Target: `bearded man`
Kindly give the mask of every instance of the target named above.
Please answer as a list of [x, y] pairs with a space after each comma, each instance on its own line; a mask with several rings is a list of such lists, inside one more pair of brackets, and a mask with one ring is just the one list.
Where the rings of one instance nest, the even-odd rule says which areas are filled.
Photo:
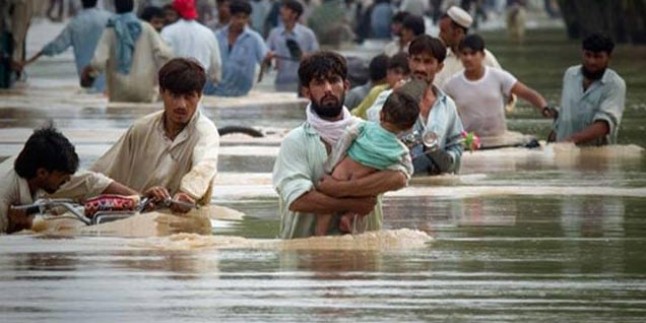
[[583, 55], [582, 64], [568, 68], [564, 75], [560, 109], [558, 116], [554, 124], [550, 139], [562, 142], [572, 142], [578, 145], [598, 145], [615, 144], [618, 130], [622, 117], [625, 105], [626, 86], [624, 80], [613, 70], [608, 68], [614, 44], [610, 38], [599, 34], [593, 34], [583, 39], [582, 50]]
[[[381, 230], [383, 218], [379, 193], [399, 189], [406, 185], [407, 177], [404, 170], [385, 170], [357, 179], [338, 181], [325, 174], [323, 165], [335, 145], [346, 129], [360, 121], [352, 116], [343, 104], [345, 93], [349, 87], [347, 76], [347, 65], [345, 59], [337, 53], [322, 51], [307, 57], [302, 61], [298, 70], [299, 79], [304, 95], [311, 100], [306, 110], [307, 120], [300, 126], [292, 130], [283, 141], [273, 171], [273, 185], [280, 197], [279, 211], [281, 216], [280, 237], [286, 239], [314, 236], [317, 216], [335, 214], [334, 220], [337, 224], [341, 214], [351, 212], [359, 215], [357, 228], [361, 231]], [[331, 227], [338, 228], [338, 224]]]

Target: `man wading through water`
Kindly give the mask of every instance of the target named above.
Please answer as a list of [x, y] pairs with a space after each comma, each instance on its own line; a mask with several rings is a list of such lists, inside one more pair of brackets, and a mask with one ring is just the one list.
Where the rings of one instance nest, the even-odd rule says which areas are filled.
[[345, 59], [337, 53], [322, 51], [303, 59], [298, 72], [304, 95], [311, 100], [307, 110], [307, 120], [303, 125], [290, 131], [283, 141], [273, 171], [273, 184], [280, 197], [280, 214], [281, 218], [280, 237], [284, 239], [307, 237], [315, 235], [316, 216], [333, 213], [338, 215], [333, 218], [330, 234], [339, 234], [338, 226], [339, 214], [350, 212], [359, 214], [357, 232], [381, 230], [383, 219], [381, 197], [374, 197], [380, 192], [400, 189], [406, 185], [407, 178], [404, 170], [400, 171], [380, 171], [356, 180], [338, 181], [324, 175], [324, 163], [334, 146], [346, 129], [360, 121], [351, 116], [347, 108], [343, 106], [344, 95], [350, 85], [347, 79], [347, 67]]

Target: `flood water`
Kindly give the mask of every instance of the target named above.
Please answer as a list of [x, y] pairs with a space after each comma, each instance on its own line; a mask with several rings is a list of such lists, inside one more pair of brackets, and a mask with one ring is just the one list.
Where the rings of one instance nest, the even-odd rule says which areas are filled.
[[[627, 82], [628, 98], [620, 133], [620, 146], [604, 149], [579, 149], [569, 146], [549, 146], [538, 150], [510, 149], [465, 153], [461, 175], [415, 179], [408, 188], [385, 196], [385, 230], [412, 229], [426, 233], [434, 240], [421, 247], [408, 244], [404, 235], [399, 246], [372, 248], [321, 249], [303, 242], [298, 248], [263, 248], [241, 245], [225, 248], [216, 244], [173, 245], [168, 238], [143, 239], [85, 236], [67, 238], [31, 235], [0, 236], [0, 317], [2, 322], [33, 321], [145, 321], [170, 322], [193, 321], [351, 321], [355, 322], [446, 321], [642, 322], [646, 312], [646, 164], [644, 158], [646, 114], [646, 78], [638, 72], [646, 70], [646, 48], [619, 46], [611, 64]], [[31, 68], [30, 80], [41, 87], [28, 89], [28, 95], [0, 93], [0, 159], [17, 153], [32, 129], [50, 117], [76, 144], [85, 167], [103, 153], [136, 118], [158, 109], [160, 105], [134, 106], [106, 105], [104, 98], [74, 94], [73, 68], [59, 85], [55, 81], [61, 62], [44, 60]], [[279, 141], [249, 142], [223, 137], [218, 179], [212, 202], [246, 213], [242, 220], [217, 222], [213, 236], [236, 236], [251, 241], [274, 241], [278, 231], [277, 198], [270, 184], [270, 174]], [[503, 32], [485, 34], [489, 46], [504, 67], [557, 104], [563, 70], [579, 61], [578, 44], [564, 40], [564, 31], [529, 31], [527, 44], [520, 46], [506, 44]], [[204, 112], [219, 125], [250, 125], [263, 128], [287, 129], [298, 125], [304, 118], [302, 104], [252, 104], [244, 108], [207, 103]], [[508, 123], [513, 130], [545, 136], [550, 125], [522, 103]]]

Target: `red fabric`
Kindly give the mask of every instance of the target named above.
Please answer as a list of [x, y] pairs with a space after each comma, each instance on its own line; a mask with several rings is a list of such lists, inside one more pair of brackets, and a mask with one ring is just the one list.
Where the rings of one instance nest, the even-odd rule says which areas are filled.
[[104, 194], [106, 195], [100, 195], [93, 198], [87, 200], [84, 204], [84, 209], [86, 217], [93, 218], [97, 212], [104, 211], [133, 211], [137, 208], [138, 200], [136, 197], [116, 195]]
[[195, 0], [173, 0], [173, 7], [183, 19], [192, 20], [197, 19], [198, 15], [195, 5]]

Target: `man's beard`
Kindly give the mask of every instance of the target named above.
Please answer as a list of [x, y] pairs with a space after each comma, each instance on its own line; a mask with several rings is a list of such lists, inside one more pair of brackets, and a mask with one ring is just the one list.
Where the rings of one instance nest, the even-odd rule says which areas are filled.
[[[345, 96], [346, 95], [342, 94], [339, 100], [330, 95], [329, 96], [325, 96], [318, 102], [312, 100], [311, 105], [313, 110], [319, 117], [326, 118], [333, 118], [339, 116], [343, 108], [343, 104]], [[326, 99], [334, 98], [334, 100], [326, 100]], [[326, 101], [325, 104], [321, 102]]]
[[421, 81], [423, 81], [429, 85], [432, 83], [432, 80], [428, 80], [430, 79], [430, 77], [427, 73], [421, 72], [415, 72], [412, 74], [412, 78]]
[[598, 80], [602, 78], [606, 70], [606, 68], [596, 71], [592, 71], [588, 70], [585, 66], [582, 66], [581, 68], [583, 76], [587, 79], [593, 81]]

